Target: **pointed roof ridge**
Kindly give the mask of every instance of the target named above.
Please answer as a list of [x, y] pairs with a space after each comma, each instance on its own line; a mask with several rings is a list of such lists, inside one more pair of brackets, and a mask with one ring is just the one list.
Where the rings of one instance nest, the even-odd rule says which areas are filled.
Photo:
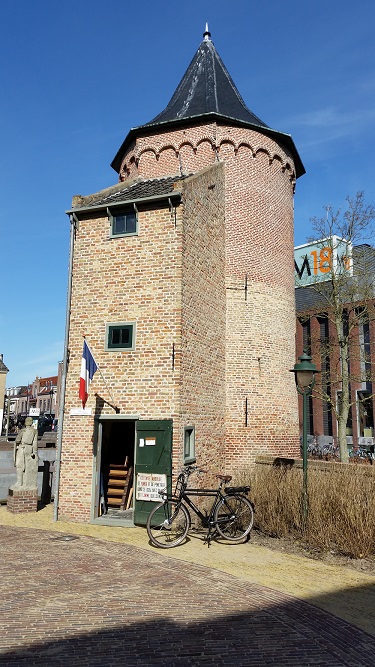
[[161, 122], [167, 122], [200, 116], [209, 113], [213, 113], [237, 120], [247, 122], [264, 127], [269, 127], [261, 120], [247, 107], [234, 82], [216, 49], [211, 39], [211, 34], [206, 23], [206, 29], [199, 47], [166, 108], [149, 122], [144, 125], [149, 126]]

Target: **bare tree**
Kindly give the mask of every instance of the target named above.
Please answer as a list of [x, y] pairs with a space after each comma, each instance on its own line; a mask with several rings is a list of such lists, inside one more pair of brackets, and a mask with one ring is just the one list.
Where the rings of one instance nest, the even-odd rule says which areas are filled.
[[358, 192], [353, 198], [347, 197], [345, 210], [335, 210], [330, 206], [324, 207], [325, 215], [321, 218], [315, 217], [311, 219], [315, 237], [315, 249], [305, 261], [312, 263], [311, 278], [308, 285], [304, 285], [300, 270], [296, 284], [309, 291], [307, 311], [299, 317], [309, 317], [312, 313], [326, 317], [330, 324], [330, 335], [319, 341], [324, 368], [321, 379], [314, 389], [315, 395], [324, 400], [337, 420], [340, 457], [341, 462], [348, 462], [348, 454], [346, 437], [348, 419], [352, 406], [356, 401], [351, 394], [352, 383], [372, 382], [368, 353], [361, 339], [360, 333], [369, 321], [375, 317], [374, 303], [375, 269], [375, 250], [370, 243], [373, 238], [373, 226], [375, 218], [375, 208], [365, 203], [363, 192]]

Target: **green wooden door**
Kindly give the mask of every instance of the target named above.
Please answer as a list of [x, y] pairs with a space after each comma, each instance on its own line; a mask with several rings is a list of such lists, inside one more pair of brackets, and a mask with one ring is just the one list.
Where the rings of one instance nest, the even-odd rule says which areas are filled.
[[171, 489], [172, 455], [172, 420], [138, 420], [136, 426], [137, 431], [136, 442], [135, 465], [135, 479], [134, 486], [135, 490], [134, 521], [136, 525], [145, 525], [150, 511], [160, 499], [157, 493], [158, 488], [167, 487], [169, 493]]

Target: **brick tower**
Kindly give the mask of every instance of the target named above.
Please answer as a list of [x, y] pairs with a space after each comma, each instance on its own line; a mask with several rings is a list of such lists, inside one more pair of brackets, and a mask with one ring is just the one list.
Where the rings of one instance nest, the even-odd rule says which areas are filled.
[[297, 400], [293, 377], [289, 372], [295, 362], [295, 321], [293, 255], [293, 197], [296, 179], [305, 171], [291, 136], [272, 130], [248, 109], [216, 50], [207, 27], [202, 42], [166, 109], [146, 125], [131, 130], [111, 164], [122, 182], [130, 177], [152, 178], [170, 175], [187, 175], [218, 162], [223, 163], [225, 172], [226, 300], [226, 396], [225, 439], [229, 465], [253, 461], [259, 452], [280, 454], [297, 453]]
[[[299, 453], [297, 395], [290, 369], [294, 365], [295, 323], [293, 257], [293, 197], [295, 181], [305, 171], [291, 137], [268, 127], [247, 108], [217, 52], [206, 29], [203, 40], [166, 109], [150, 122], [129, 132], [111, 165], [119, 175], [119, 183], [93, 195], [75, 197], [69, 214], [72, 222], [69, 322], [65, 356], [66, 380], [58, 505], [61, 516], [81, 520], [108, 520], [100, 515], [100, 495], [109, 496], [110, 465], [121, 466], [125, 460], [134, 471], [135, 522], [144, 524], [152, 494], [146, 499], [140, 486], [157, 473], [165, 474], [169, 482], [182, 464], [194, 459], [212, 472], [231, 471], [253, 463], [257, 454], [290, 455]], [[94, 375], [84, 415], [77, 406], [83, 333], [87, 338], [101, 372]]]

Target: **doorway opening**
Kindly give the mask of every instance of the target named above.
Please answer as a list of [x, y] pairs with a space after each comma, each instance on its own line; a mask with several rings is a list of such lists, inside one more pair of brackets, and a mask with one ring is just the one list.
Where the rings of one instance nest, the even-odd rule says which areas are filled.
[[112, 420], [101, 420], [100, 427], [100, 442], [99, 480], [97, 515], [100, 519], [107, 521], [125, 521], [133, 519], [134, 496], [133, 492], [134, 478], [135, 425], [135, 420]]

